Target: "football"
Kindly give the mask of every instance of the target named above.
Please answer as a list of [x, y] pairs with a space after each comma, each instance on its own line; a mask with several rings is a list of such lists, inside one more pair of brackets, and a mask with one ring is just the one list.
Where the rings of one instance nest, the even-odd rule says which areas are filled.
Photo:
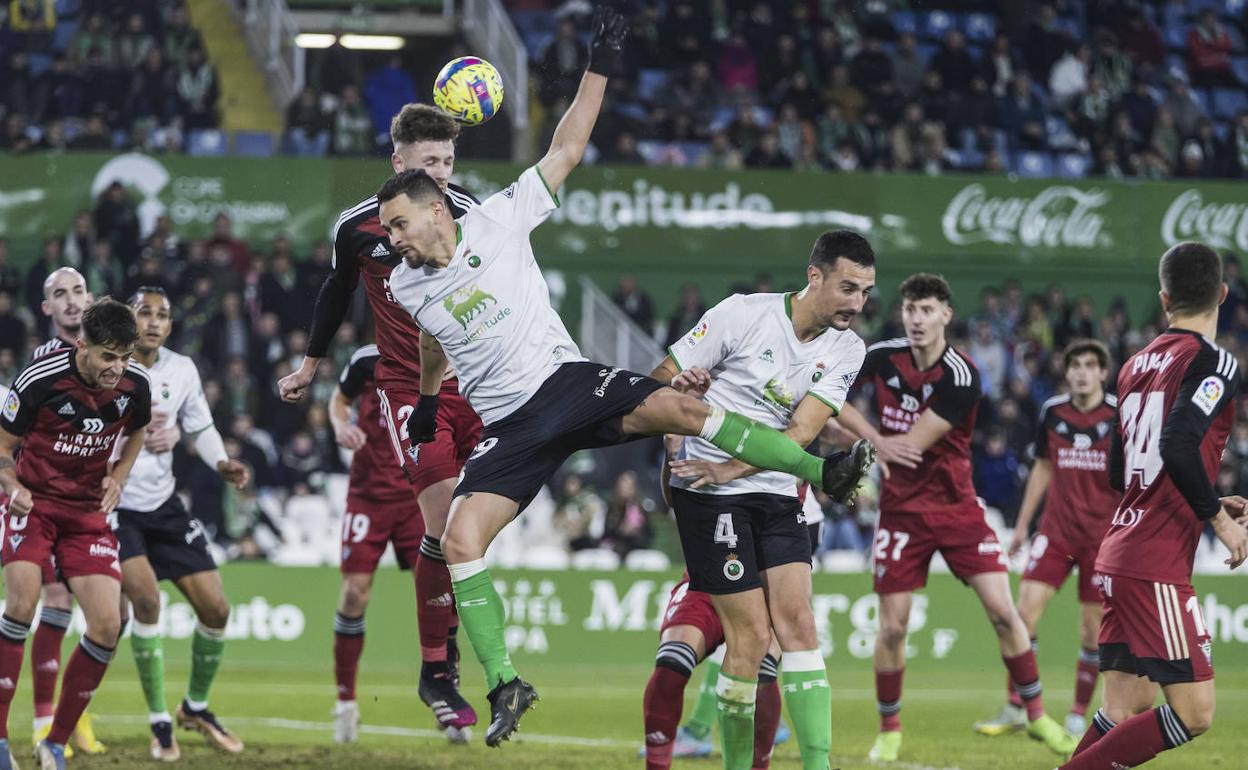
[[501, 108], [504, 96], [504, 88], [501, 76], [495, 67], [483, 59], [471, 55], [451, 60], [442, 69], [436, 79], [433, 92], [434, 104], [466, 125], [479, 125], [493, 117]]

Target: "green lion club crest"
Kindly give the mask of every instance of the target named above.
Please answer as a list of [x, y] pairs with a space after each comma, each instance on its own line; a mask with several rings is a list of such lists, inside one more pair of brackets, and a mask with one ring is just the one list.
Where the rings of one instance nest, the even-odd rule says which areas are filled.
[[443, 306], [466, 331], [470, 323], [488, 308], [497, 304], [496, 297], [482, 290], [474, 284], [457, 290], [443, 301]]
[[772, 377], [768, 382], [763, 391], [764, 399], [782, 409], [790, 409], [795, 401], [794, 395], [786, 384]]

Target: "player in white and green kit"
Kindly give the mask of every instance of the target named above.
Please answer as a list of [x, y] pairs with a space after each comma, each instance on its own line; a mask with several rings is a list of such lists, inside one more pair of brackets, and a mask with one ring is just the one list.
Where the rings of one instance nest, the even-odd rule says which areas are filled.
[[131, 602], [134, 617], [131, 644], [147, 706], [152, 736], [150, 755], [160, 761], [176, 761], [181, 753], [172, 731], [173, 719], [165, 703], [163, 646], [160, 631], [160, 580], [171, 580], [192, 605], [197, 621], [191, 644], [191, 666], [186, 697], [176, 711], [178, 725], [202, 733], [214, 746], [231, 753], [242, 752], [244, 743], [222, 725], [208, 708], [208, 694], [222, 658], [229, 609], [215, 561], [208, 550], [208, 535], [200, 521], [188, 512], [175, 492], [172, 450], [183, 435], [190, 437], [200, 458], [230, 483], [242, 489], [250, 478], [248, 466], [227, 457], [223, 441], [215, 427], [197, 367], [190, 358], [163, 347], [172, 329], [171, 307], [164, 290], [158, 287], [140, 287], [129, 302], [137, 317], [139, 336], [133, 357], [145, 366], [151, 380], [152, 418], [141, 453], [134, 463], [112, 525], [118, 539], [124, 598]]
[[[672, 462], [672, 498], [692, 589], [710, 594], [726, 636], [726, 652], [716, 684], [724, 766], [729, 770], [750, 770], [753, 753], [753, 715], [758, 672], [774, 632], [781, 648], [781, 681], [805, 770], [826, 770], [831, 742], [831, 698], [811, 607], [811, 540], [792, 474], [752, 468], [703, 438], [686, 438], [678, 459]], [[843, 230], [824, 233], [815, 243], [807, 269], [808, 286], [797, 293], [734, 295], [712, 308], [689, 333], [669, 348], [670, 355], [651, 375], [685, 392], [699, 394], [713, 407], [736, 412], [786, 434], [802, 446], [813, 442], [828, 420], [839, 413], [865, 357], [865, 344], [849, 327], [875, 285], [875, 256], [865, 237]], [[869, 444], [859, 441], [851, 456], [864, 472], [873, 458]]]
[[573, 451], [661, 434], [700, 435], [754, 465], [786, 471], [822, 487], [837, 485], [848, 472], [841, 464], [813, 456], [780, 432], [668, 388], [647, 376], [585, 361], [554, 309], [527, 236], [560, 204], [555, 193], [582, 157], [602, 102], [607, 78], [622, 46], [628, 23], [612, 9], [599, 7], [593, 25], [590, 63], [575, 100], [557, 126], [548, 153], [513, 184], [454, 221], [438, 184], [423, 170], [405, 171], [388, 180], [378, 192], [381, 224], [404, 261], [390, 276], [391, 294], [413, 317], [421, 331], [421, 396], [406, 425], [413, 442], [428, 442], [435, 435], [437, 395], [449, 363], [457, 371], [461, 392], [486, 425], [482, 440], [464, 467], [441, 543], [451, 574], [461, 624], [486, 672], [492, 716], [485, 743], [494, 747], [516, 730], [520, 717], [538, 697], [532, 686], [520, 679], [511, 663], [503, 635], [504, 609], [482, 559], [489, 544]]

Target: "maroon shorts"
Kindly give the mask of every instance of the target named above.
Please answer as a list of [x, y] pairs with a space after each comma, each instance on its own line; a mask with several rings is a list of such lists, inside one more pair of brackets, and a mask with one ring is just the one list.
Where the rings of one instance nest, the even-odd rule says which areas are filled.
[[711, 595], [703, 592], [690, 590], [687, 576], [673, 588], [661, 622], [660, 635], [669, 628], [684, 625], [692, 626], [701, 632], [705, 641], [705, 653], [709, 654], [724, 641], [724, 634], [720, 620], [712, 604]]
[[1191, 584], [1169, 584], [1101, 573], [1097, 575], [1105, 611], [1099, 638], [1101, 671], [1112, 670], [1135, 674], [1161, 684], [1207, 681], [1213, 678], [1211, 639], [1196, 595]]
[[953, 573], [964, 581], [977, 574], [1008, 571], [1003, 549], [994, 532], [985, 522], [982, 509], [977, 509], [955, 515], [948, 514], [898, 513], [881, 512], [875, 534], [873, 553], [874, 591], [879, 594], [912, 591], [925, 586], [932, 556], [939, 551]]
[[482, 428], [480, 419], [457, 390], [454, 380], [444, 385], [440, 394], [435, 437], [432, 442], [413, 445], [408, 436], [407, 421], [419, 397], [419, 386], [379, 386], [377, 390], [393, 448], [397, 459], [417, 493], [440, 481], [457, 478], [464, 464], [480, 439]]
[[401, 569], [411, 569], [415, 564], [425, 532], [425, 524], [419, 508], [415, 502], [396, 504], [379, 504], [349, 495], [341, 533], [341, 561], [340, 568], [343, 573], [374, 573], [388, 543], [393, 543], [396, 559]]
[[1040, 582], [1060, 590], [1073, 568], [1078, 567], [1078, 596], [1080, 602], [1100, 602], [1102, 597], [1094, 581], [1094, 564], [1099, 546], [1086, 546], [1080, 549], [1074, 549], [1041, 533], [1036, 535], [1032, 543], [1023, 579]]
[[104, 515], [98, 512], [50, 512], [46, 502], [36, 501], [35, 508], [26, 517], [7, 513], [3, 518], [3, 544], [0, 548], [0, 562], [6, 564], [21, 561], [37, 564], [41, 568], [44, 584], [57, 582], [58, 578], [71, 578], [92, 575], [105, 575], [121, 581], [118, 542]]

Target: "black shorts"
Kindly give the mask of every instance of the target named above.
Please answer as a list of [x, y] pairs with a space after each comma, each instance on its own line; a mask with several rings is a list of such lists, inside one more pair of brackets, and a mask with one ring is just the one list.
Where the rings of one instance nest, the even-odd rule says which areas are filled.
[[643, 437], [622, 433], [622, 419], [663, 385], [650, 377], [625, 370], [589, 362], [578, 362], [561, 365], [525, 404], [502, 420], [485, 427], [481, 439], [464, 466], [454, 496], [478, 492], [493, 493], [517, 501], [522, 509], [531, 501], [545, 482], [573, 452], [583, 449], [610, 446]]
[[733, 495], [714, 495], [673, 488], [672, 497], [680, 538], [692, 589], [712, 594], [732, 594], [761, 587], [761, 571], [786, 564], [798, 562], [810, 563], [812, 552], [808, 528], [801, 516], [803, 506], [795, 497], [763, 493], [752, 493]]
[[203, 525], [188, 512], [177, 495], [173, 495], [156, 510], [148, 512], [117, 509], [117, 523], [114, 531], [119, 543], [119, 557], [122, 562], [135, 557], [146, 556], [154, 571], [158, 580], [174, 580], [193, 573], [218, 569], [208, 550], [208, 537]]

